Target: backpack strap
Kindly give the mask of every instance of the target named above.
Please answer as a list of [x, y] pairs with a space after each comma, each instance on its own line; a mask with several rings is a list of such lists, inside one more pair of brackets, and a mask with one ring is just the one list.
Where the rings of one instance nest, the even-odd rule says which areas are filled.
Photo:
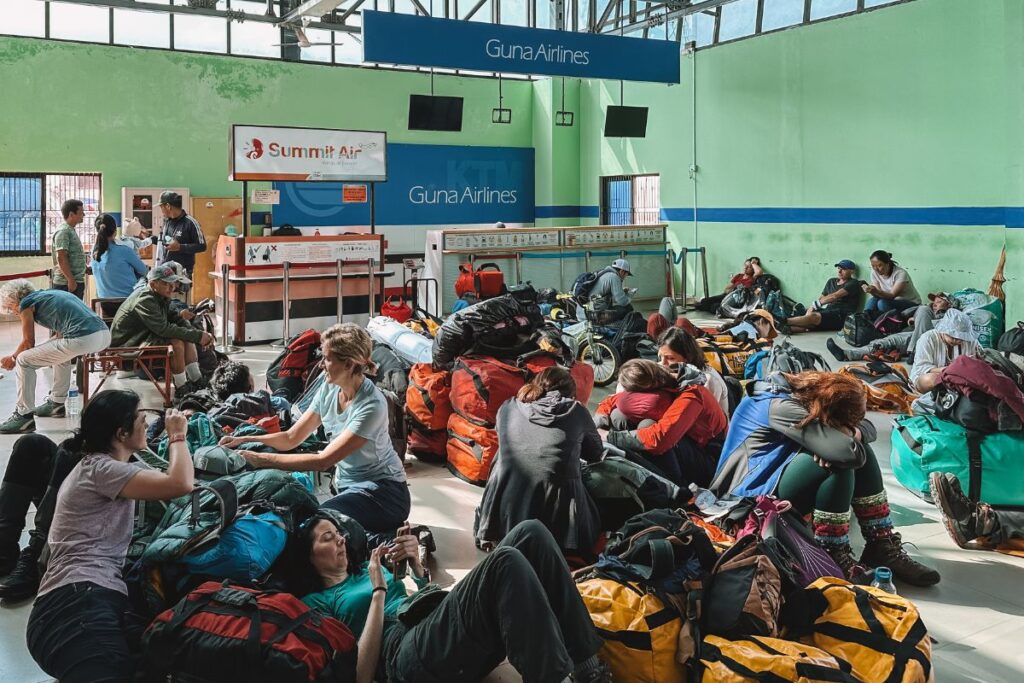
[[201, 505], [201, 496], [204, 491], [210, 491], [219, 505], [220, 519], [217, 528], [217, 534], [221, 532], [235, 520], [238, 512], [238, 493], [236, 488], [230, 480], [225, 478], [220, 478], [195, 487], [191, 495], [191, 510], [189, 524], [189, 529], [195, 529], [198, 525], [200, 519]]
[[968, 430], [966, 433], [968, 454], [969, 476], [968, 495], [971, 501], [977, 502], [980, 501], [982, 481], [982, 464], [981, 443], [985, 437], [983, 433]]

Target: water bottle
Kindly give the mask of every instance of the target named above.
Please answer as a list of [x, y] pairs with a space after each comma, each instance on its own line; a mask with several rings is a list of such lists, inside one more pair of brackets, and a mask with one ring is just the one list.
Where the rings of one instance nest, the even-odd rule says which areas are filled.
[[77, 428], [81, 413], [82, 408], [81, 403], [81, 398], [76, 387], [72, 387], [69, 391], [67, 397], [65, 407], [66, 422], [68, 429], [72, 429]]
[[886, 567], [877, 567], [874, 572], [874, 579], [871, 584], [871, 586], [892, 594], [897, 594], [892, 578], [892, 572], [890, 568]]
[[709, 490], [701, 488], [695, 483], [690, 483], [689, 488], [694, 496], [694, 505], [700, 510], [711, 508], [718, 502], [717, 496]]

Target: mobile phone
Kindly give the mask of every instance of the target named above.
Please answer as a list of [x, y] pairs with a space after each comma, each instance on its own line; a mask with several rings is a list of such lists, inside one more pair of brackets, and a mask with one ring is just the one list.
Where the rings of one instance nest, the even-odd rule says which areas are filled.
[[[403, 560], [396, 562], [393, 571], [394, 577], [399, 580], [404, 579], [408, 572], [408, 559], [403, 559]], [[396, 538], [404, 533], [408, 531], [408, 524], [406, 523], [396, 531]]]

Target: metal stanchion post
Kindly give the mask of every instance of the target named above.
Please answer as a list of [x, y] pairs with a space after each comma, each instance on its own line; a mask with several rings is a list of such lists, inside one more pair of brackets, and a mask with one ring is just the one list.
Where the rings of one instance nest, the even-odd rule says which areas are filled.
[[670, 248], [666, 250], [666, 270], [669, 288], [669, 295], [672, 299], [676, 303], [676, 288], [675, 286], [673, 269], [674, 263], [674, 250]]
[[585, 272], [591, 272], [591, 253], [589, 250], [585, 252]]
[[337, 322], [342, 324], [344, 316], [344, 296], [343, 273], [343, 268], [344, 264], [343, 259], [338, 258], [336, 264], [337, 274], [338, 278], [337, 291]]
[[515, 256], [516, 276], [517, 284], [521, 285], [523, 281], [522, 276], [522, 252], [517, 252]]
[[272, 348], [286, 348], [290, 335], [290, 261], [284, 261], [282, 265], [283, 269], [283, 334], [281, 342], [271, 344]]
[[222, 324], [221, 345], [215, 349], [221, 353], [228, 354], [237, 353], [241, 349], [229, 344], [228, 326], [229, 316], [229, 264], [222, 264], [221, 271], [222, 294], [221, 301], [222, 307], [221, 312]]
[[374, 259], [370, 258], [368, 261], [368, 284], [369, 318], [375, 317], [376, 309], [376, 289], [375, 264]]

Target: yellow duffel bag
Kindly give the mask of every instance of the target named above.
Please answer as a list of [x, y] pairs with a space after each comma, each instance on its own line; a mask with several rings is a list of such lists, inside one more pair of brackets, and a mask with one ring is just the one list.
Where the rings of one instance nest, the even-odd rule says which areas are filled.
[[605, 643], [598, 655], [610, 668], [615, 681], [626, 683], [685, 683], [686, 669], [676, 662], [677, 645], [683, 621], [674, 609], [665, 606], [658, 597], [643, 590], [635, 584], [596, 578], [577, 583], [577, 587], [587, 608], [596, 629]]
[[754, 636], [747, 639], [732, 641], [716, 636], [707, 636], [701, 647], [702, 683], [746, 683], [759, 682], [782, 683], [858, 683], [858, 679], [852, 674], [850, 664], [834, 657], [828, 653], [815, 647], [781, 639]]
[[856, 678], [864, 683], [928, 683], [934, 680], [931, 662], [931, 643], [927, 630], [915, 605], [907, 599], [872, 587], [856, 586], [837, 578], [827, 577], [817, 580], [804, 590], [810, 607], [811, 631], [802, 640], [850, 663]]

